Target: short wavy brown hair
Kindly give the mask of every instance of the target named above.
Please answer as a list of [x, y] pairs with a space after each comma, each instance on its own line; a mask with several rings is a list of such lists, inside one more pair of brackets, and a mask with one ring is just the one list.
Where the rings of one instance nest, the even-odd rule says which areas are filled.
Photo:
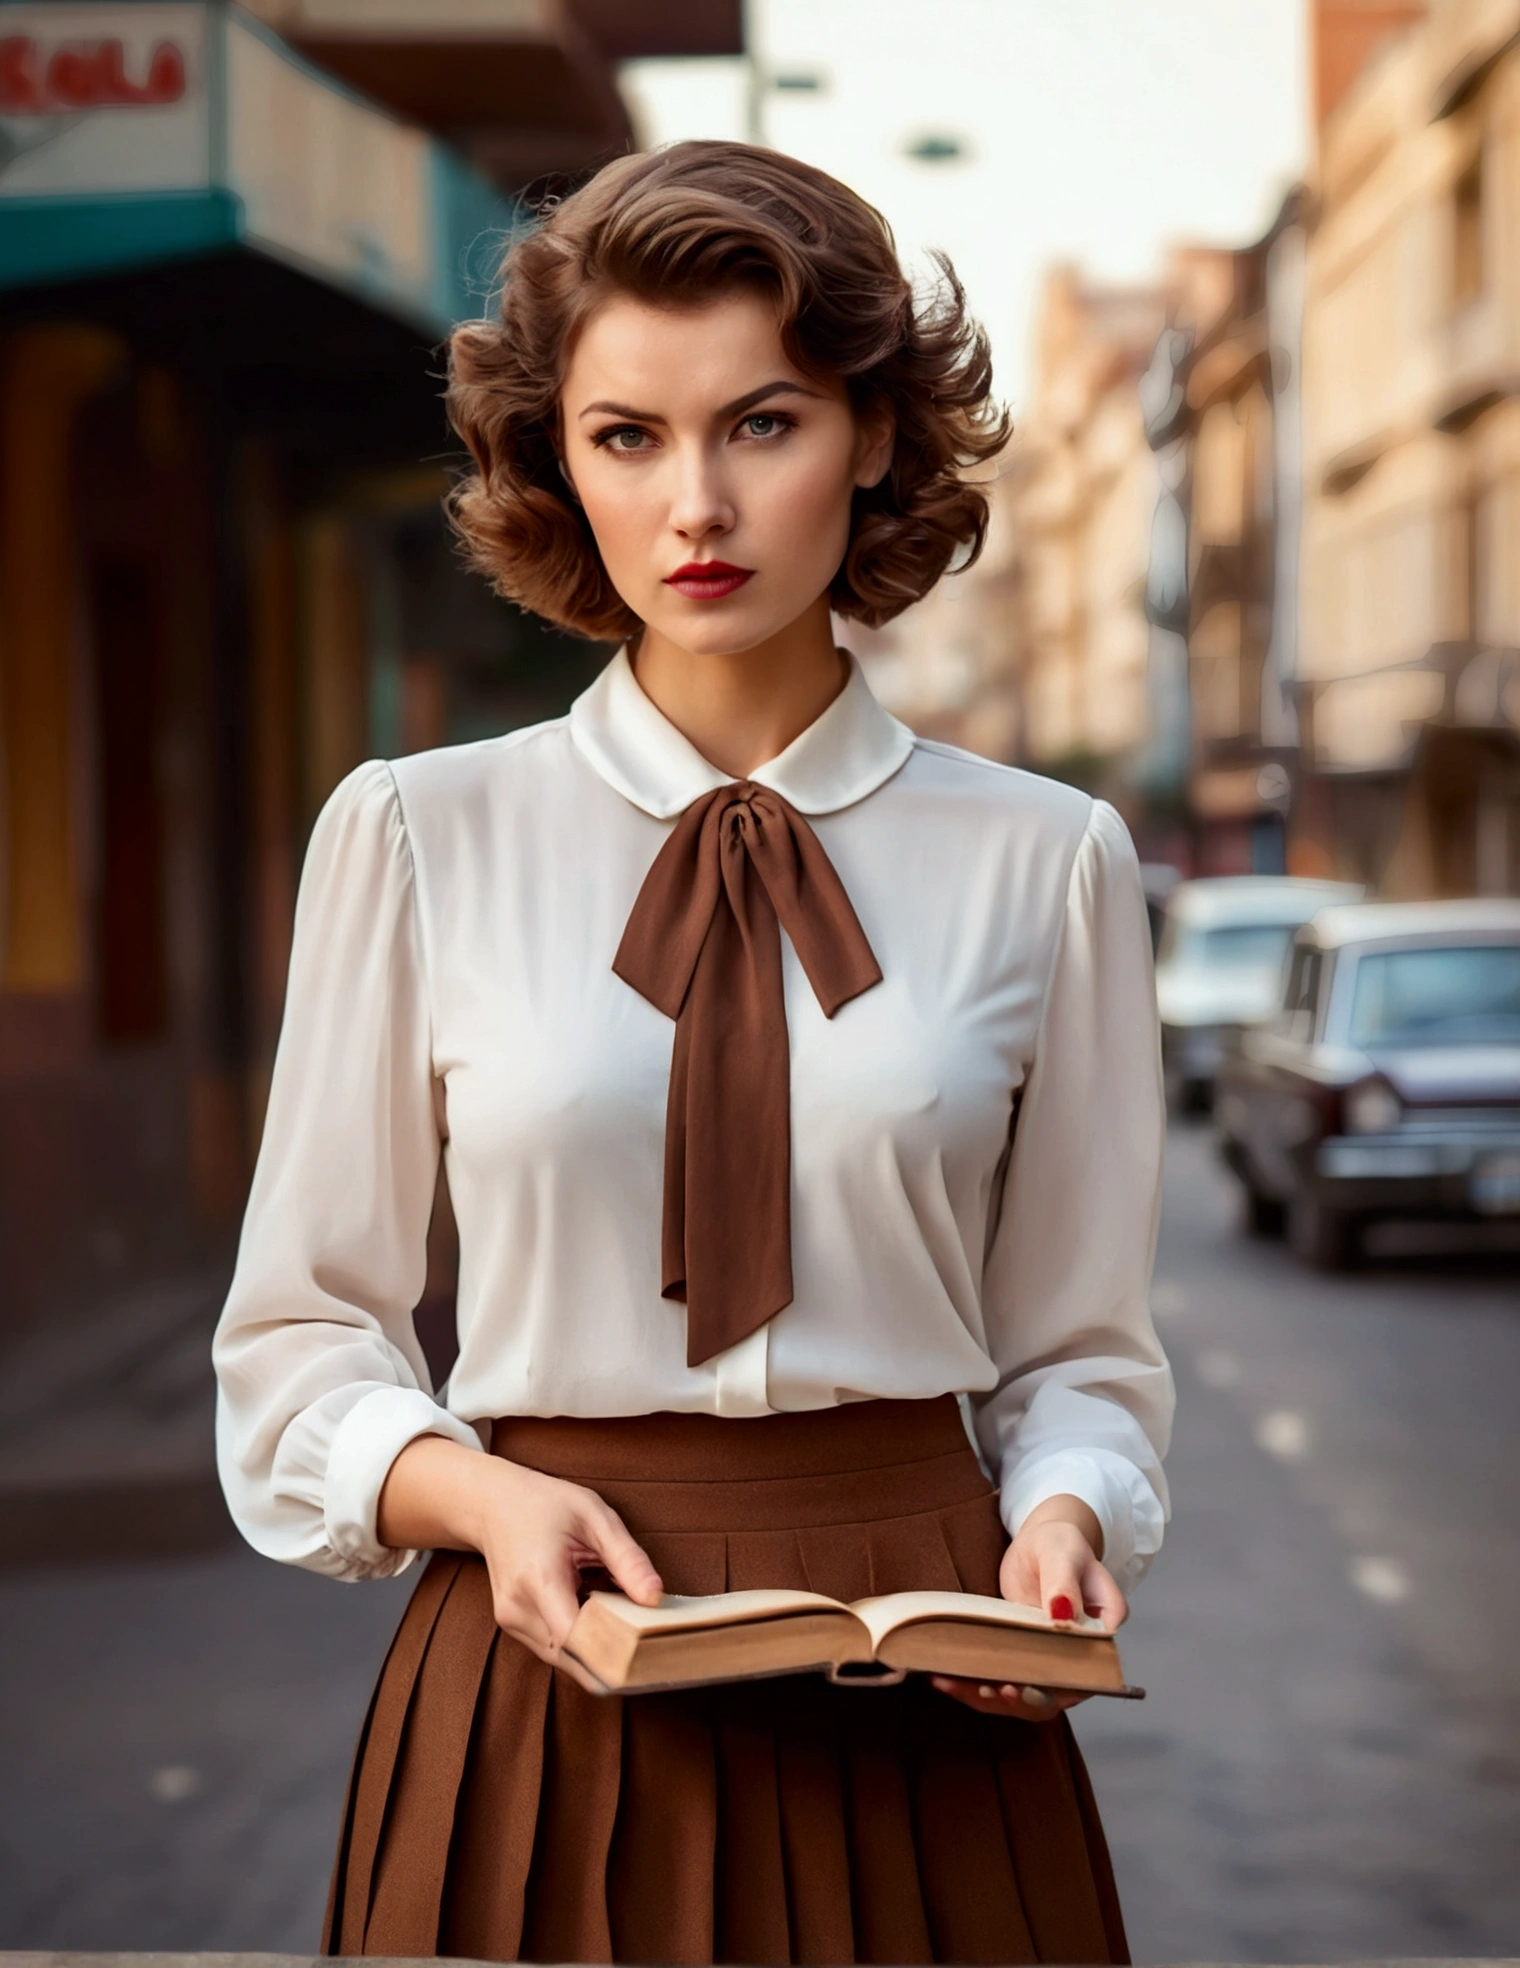
[[502, 268], [499, 319], [464, 323], [451, 336], [446, 409], [476, 466], [452, 492], [451, 515], [470, 557], [504, 595], [555, 624], [593, 638], [623, 640], [642, 626], [607, 577], [589, 525], [560, 474], [559, 391], [575, 337], [599, 304], [618, 292], [672, 306], [700, 305], [739, 285], [774, 293], [787, 356], [805, 373], [842, 378], [858, 415], [889, 407], [898, 433], [890, 467], [880, 486], [856, 491], [850, 544], [829, 592], [836, 612], [877, 626], [926, 594], [960, 553], [967, 565], [981, 549], [987, 522], [987, 497], [961, 473], [996, 454], [1008, 437], [1008, 421], [991, 399], [991, 361], [986, 335], [966, 314], [962, 286], [942, 254], [936, 290], [916, 300], [882, 216], [833, 177], [781, 153], [736, 143], [695, 141], [617, 159], [567, 198], [546, 205], [536, 226], [511, 244]]

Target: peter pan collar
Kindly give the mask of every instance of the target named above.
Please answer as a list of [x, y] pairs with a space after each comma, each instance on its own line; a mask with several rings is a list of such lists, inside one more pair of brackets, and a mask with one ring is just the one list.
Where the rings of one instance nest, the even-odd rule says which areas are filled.
[[[569, 733], [579, 752], [606, 783], [650, 815], [662, 819], [677, 815], [700, 796], [732, 781], [697, 751], [643, 693], [624, 648], [571, 707]], [[902, 767], [914, 746], [911, 732], [877, 703], [854, 656], [846, 653], [850, 671], [845, 687], [824, 712], [775, 758], [752, 771], [750, 778], [778, 793], [804, 814], [824, 814], [852, 805], [875, 791]]]

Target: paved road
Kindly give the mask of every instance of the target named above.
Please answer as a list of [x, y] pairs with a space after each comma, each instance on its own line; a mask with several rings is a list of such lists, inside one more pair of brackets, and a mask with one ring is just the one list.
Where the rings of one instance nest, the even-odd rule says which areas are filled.
[[1173, 1130], [1154, 1306], [1179, 1376], [1179, 1425], [1170, 1461], [1175, 1511], [1167, 1548], [1138, 1594], [1125, 1666], [1152, 1693], [1144, 1706], [1089, 1705], [1079, 1725], [1108, 1821], [1138, 1959], [1282, 1961], [1520, 1953], [1520, 1677], [1515, 1667], [1520, 1611], [1516, 1487], [1520, 1477], [1520, 1267], [1513, 1258], [1387, 1257], [1356, 1276], [1332, 1280], [1307, 1275], [1282, 1248], [1242, 1237], [1232, 1182], [1215, 1165], [1204, 1129]]
[[[1106, 1810], [1138, 1959], [1276, 1961], [1520, 1953], [1520, 1679], [1513, 1666], [1520, 1611], [1514, 1488], [1520, 1469], [1520, 1272], [1500, 1262], [1402, 1259], [1340, 1282], [1310, 1279], [1277, 1247], [1246, 1243], [1234, 1228], [1234, 1199], [1196, 1128], [1175, 1134], [1158, 1278], [1157, 1309], [1177, 1361], [1183, 1404], [1172, 1465], [1177, 1509], [1170, 1547], [1140, 1592], [1125, 1662], [1153, 1692], [1145, 1705], [1091, 1704], [1078, 1721]], [[0, 1948], [307, 1949], [315, 1937], [339, 1794], [363, 1704], [408, 1586], [343, 1587], [273, 1568], [234, 1547], [206, 1559], [0, 1576]]]

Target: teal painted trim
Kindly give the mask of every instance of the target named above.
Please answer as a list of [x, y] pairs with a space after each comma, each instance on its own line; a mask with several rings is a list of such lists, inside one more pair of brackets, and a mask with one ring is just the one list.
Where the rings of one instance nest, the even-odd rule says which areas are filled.
[[183, 193], [127, 194], [77, 198], [56, 196], [0, 200], [0, 288], [85, 276], [204, 253], [235, 244], [241, 236], [241, 203], [227, 192], [214, 190]]
[[440, 330], [447, 330], [460, 320], [488, 314], [493, 304], [501, 260], [513, 236], [529, 224], [529, 214], [521, 202], [500, 192], [445, 145], [434, 142], [429, 151], [432, 254], [431, 309]]

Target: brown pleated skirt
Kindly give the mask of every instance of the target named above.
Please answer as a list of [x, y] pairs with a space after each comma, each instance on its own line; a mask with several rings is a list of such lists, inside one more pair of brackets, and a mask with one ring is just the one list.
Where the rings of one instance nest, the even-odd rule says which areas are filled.
[[[495, 1628], [484, 1564], [476, 1557], [440, 1552], [426, 1568], [384, 1665], [358, 1748], [334, 1874], [324, 1946], [329, 1953], [594, 1963], [1123, 1962], [1129, 1959], [1108, 1855], [1083, 1764], [1065, 1718], [1043, 1725], [978, 1715], [917, 1677], [890, 1688], [842, 1688], [810, 1675], [622, 1699], [593, 1697]], [[496, 1424], [494, 1452], [601, 1492], [645, 1546], [669, 1590], [697, 1594], [766, 1586], [813, 1589], [844, 1599], [914, 1588], [995, 1593], [1005, 1534], [953, 1398], [924, 1402], [873, 1402], [751, 1421], [667, 1414], [613, 1420], [519, 1419]]]

